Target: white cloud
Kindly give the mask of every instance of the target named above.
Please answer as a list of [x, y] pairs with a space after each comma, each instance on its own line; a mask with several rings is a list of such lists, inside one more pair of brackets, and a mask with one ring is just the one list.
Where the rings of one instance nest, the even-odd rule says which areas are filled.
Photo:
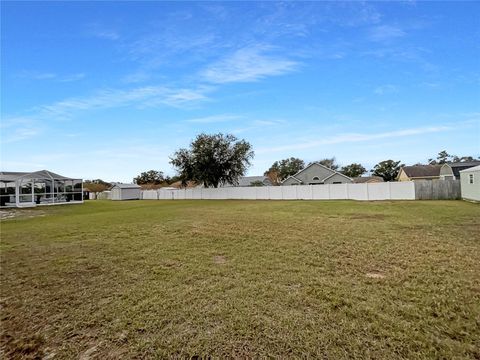
[[112, 30], [101, 30], [103, 31], [98, 31], [94, 33], [95, 36], [101, 38], [111, 40], [118, 40], [120, 37], [118, 33]]
[[221, 114], [219, 115], [215, 115], [204, 117], [188, 119], [186, 122], [195, 123], [205, 123], [203, 124], [209, 123], [213, 123], [226, 122], [239, 119], [243, 117], [242, 116], [230, 114]]
[[20, 141], [29, 139], [38, 135], [42, 132], [42, 126], [34, 119], [27, 117], [8, 117], [3, 119], [0, 126], [1, 130], [1, 143], [6, 144]]
[[394, 85], [390, 84], [385, 84], [387, 85], [382, 85], [377, 87], [374, 89], [374, 93], [378, 95], [383, 95], [391, 93], [395, 93], [398, 92], [398, 87]]
[[98, 91], [90, 96], [69, 98], [47, 105], [39, 106], [29, 110], [29, 116], [19, 116], [3, 117], [1, 124], [1, 142], [5, 144], [29, 139], [34, 137], [40, 135], [51, 120], [66, 120], [76, 117], [80, 112], [99, 109], [127, 107], [147, 108], [148, 107], [169, 106], [176, 107], [180, 106], [184, 107], [188, 105], [208, 100], [206, 93], [212, 89], [207, 87], [196, 89], [170, 88], [163, 86], [147, 86], [126, 90], [109, 89]]
[[80, 80], [86, 77], [84, 73], [75, 73], [77, 74], [72, 74], [61, 77], [58, 78], [58, 81], [61, 82], [71, 82]]
[[76, 112], [96, 109], [113, 108], [129, 106], [137, 106], [141, 108], [150, 107], [155, 107], [160, 105], [177, 106], [183, 105], [194, 102], [202, 101], [207, 99], [206, 93], [207, 89], [179, 89], [162, 86], [147, 86], [126, 90], [109, 89], [98, 91], [93, 95], [86, 97], [69, 98], [49, 105], [41, 106], [39, 109], [42, 115], [46, 115], [64, 118], [69, 118]]
[[223, 59], [212, 64], [202, 71], [201, 76], [206, 80], [213, 83], [248, 82], [257, 81], [266, 77], [280, 75], [294, 71], [298, 69], [299, 63], [281, 56], [271, 55], [266, 54], [270, 48], [262, 46], [252, 46], [243, 48], [236, 51]]
[[370, 40], [378, 42], [381, 42], [402, 37], [406, 35], [405, 31], [398, 27], [390, 25], [382, 25], [371, 28], [369, 35]]
[[108, 28], [101, 24], [97, 23], [91, 23], [86, 26], [88, 35], [102, 39], [110, 40], [115, 41], [120, 39], [120, 35], [119, 34], [116, 30], [109, 28]]
[[85, 73], [76, 73], [63, 75], [55, 73], [49, 72], [27, 71], [26, 70], [14, 75], [18, 78], [33, 80], [37, 80], [41, 81], [46, 80], [61, 82], [70, 82], [80, 80], [85, 77]]
[[322, 140], [309, 141], [305, 142], [292, 140], [292, 144], [282, 146], [257, 149], [256, 154], [299, 150], [314, 148], [324, 145], [358, 142], [363, 142], [382, 139], [398, 138], [402, 137], [449, 131], [455, 129], [455, 127], [449, 126], [436, 126], [434, 127], [425, 127], [406, 129], [394, 131], [379, 133], [368, 134], [354, 133], [341, 134], [327, 137]]

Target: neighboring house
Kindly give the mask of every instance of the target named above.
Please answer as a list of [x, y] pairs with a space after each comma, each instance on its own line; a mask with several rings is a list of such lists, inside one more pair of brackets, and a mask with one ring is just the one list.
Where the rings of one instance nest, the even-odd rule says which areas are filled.
[[461, 193], [462, 198], [466, 200], [480, 201], [480, 164], [479, 166], [471, 167], [467, 169], [460, 171]]
[[110, 196], [111, 200], [133, 200], [140, 199], [141, 193], [141, 186], [135, 184], [131, 184], [115, 183], [110, 190]]
[[471, 162], [464, 162], [450, 163], [446, 163], [441, 166], [440, 173], [440, 179], [446, 180], [451, 179], [460, 179], [460, 172], [467, 169], [478, 166], [480, 165], [480, 161], [473, 161]]
[[45, 205], [83, 203], [83, 183], [82, 179], [76, 179], [57, 174], [47, 170], [32, 172], [0, 172], [0, 207], [33, 207], [39, 205]]
[[384, 180], [382, 177], [376, 176], [366, 176], [364, 177], [357, 177], [352, 179], [354, 183], [373, 183], [384, 182]]
[[441, 165], [415, 165], [413, 166], [405, 166], [401, 168], [397, 177], [397, 181], [402, 181], [423, 180], [428, 180], [439, 179], [440, 173]]
[[238, 185], [227, 183], [220, 186], [218, 187], [242, 187], [257, 186], [261, 183], [265, 186], [271, 186], [273, 185], [271, 181], [268, 177], [264, 176], [247, 176], [243, 177], [239, 177]]
[[317, 163], [313, 163], [308, 166], [302, 170], [291, 176], [285, 179], [281, 184], [282, 186], [295, 185], [311, 185], [332, 184], [353, 183], [352, 179], [344, 175], [321, 164]]

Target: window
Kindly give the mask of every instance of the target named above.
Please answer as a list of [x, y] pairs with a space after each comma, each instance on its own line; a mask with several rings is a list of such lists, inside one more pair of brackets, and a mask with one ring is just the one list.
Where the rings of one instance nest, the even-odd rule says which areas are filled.
[[315, 176], [316, 177], [313, 177], [312, 181], [319, 181], [319, 177]]
[[474, 184], [474, 174], [469, 174], [469, 182], [470, 184]]
[[333, 182], [333, 184], [342, 184], [342, 182]]

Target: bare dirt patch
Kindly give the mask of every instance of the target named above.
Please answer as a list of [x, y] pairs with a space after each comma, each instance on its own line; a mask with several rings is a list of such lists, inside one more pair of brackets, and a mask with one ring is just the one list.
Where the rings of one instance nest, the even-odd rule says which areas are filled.
[[382, 274], [377, 272], [369, 272], [368, 274], [367, 272], [365, 276], [369, 278], [380, 279], [386, 278], [384, 277], [386, 276]]
[[6, 209], [4, 210], [0, 210], [0, 220], [5, 220], [17, 218], [31, 218], [36, 217], [45, 216], [44, 212], [40, 210], [16, 209]]
[[382, 214], [363, 214], [359, 213], [357, 214], [353, 214], [349, 216], [350, 219], [367, 220], [384, 220], [386, 217], [386, 215]]
[[213, 257], [213, 262], [216, 264], [225, 264], [227, 261], [225, 256], [219, 255], [217, 255]]

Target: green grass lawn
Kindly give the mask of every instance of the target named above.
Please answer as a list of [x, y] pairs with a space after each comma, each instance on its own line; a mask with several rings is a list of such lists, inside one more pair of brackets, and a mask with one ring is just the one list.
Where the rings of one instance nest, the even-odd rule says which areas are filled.
[[480, 205], [458, 201], [363, 202], [343, 201], [149, 201], [113, 202], [97, 201], [80, 205], [45, 207], [29, 211], [27, 216], [1, 221], [1, 337], [3, 358], [110, 358], [161, 358], [202, 356], [252, 358], [264, 357], [359, 358], [480, 358]]

